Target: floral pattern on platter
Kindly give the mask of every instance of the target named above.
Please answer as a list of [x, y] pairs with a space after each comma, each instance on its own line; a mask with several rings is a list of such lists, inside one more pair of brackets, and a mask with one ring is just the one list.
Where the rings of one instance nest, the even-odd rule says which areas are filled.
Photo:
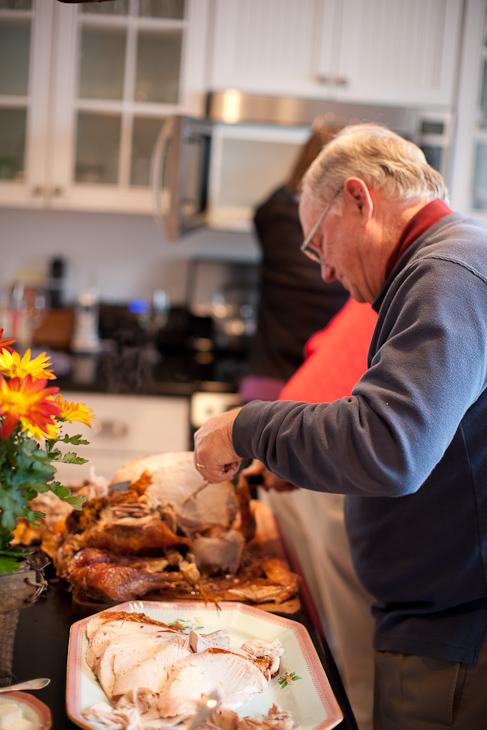
[[290, 672], [286, 667], [282, 667], [282, 672], [278, 676], [277, 680], [279, 685], [280, 685], [281, 689], [286, 689], [287, 685], [298, 680], [303, 679], [294, 672], [295, 671]]

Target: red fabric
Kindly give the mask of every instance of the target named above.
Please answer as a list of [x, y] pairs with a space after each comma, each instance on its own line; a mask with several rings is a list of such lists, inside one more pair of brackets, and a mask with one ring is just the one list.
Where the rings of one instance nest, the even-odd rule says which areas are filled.
[[403, 230], [398, 243], [389, 258], [386, 270], [386, 280], [399, 260], [412, 243], [443, 217], [453, 212], [443, 200], [439, 199], [435, 199], [422, 208], [408, 223]]
[[[367, 356], [373, 331], [377, 320], [377, 315], [369, 304], [360, 304], [350, 298], [344, 307], [331, 321], [326, 328], [313, 335], [305, 345], [305, 361], [283, 388], [279, 396], [279, 400], [307, 401], [311, 403], [330, 402], [351, 394], [352, 389], [367, 368]], [[422, 208], [406, 225], [396, 246], [389, 258], [386, 273], [387, 278], [401, 257], [413, 242], [439, 220], [452, 212], [448, 205], [440, 199], [436, 199]]]
[[361, 304], [350, 298], [343, 308], [331, 321], [326, 328], [313, 335], [308, 341], [305, 347], [306, 360], [282, 389], [279, 400], [305, 401], [311, 403], [330, 402], [351, 394], [352, 389], [367, 368], [367, 356], [373, 331], [377, 320], [377, 315], [370, 304]]

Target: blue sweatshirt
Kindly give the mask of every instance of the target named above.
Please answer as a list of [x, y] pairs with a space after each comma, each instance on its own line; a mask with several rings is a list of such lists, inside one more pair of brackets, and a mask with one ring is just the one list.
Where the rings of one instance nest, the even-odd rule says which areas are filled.
[[369, 352], [369, 367], [349, 397], [329, 404], [312, 405], [290, 402], [251, 402], [241, 410], [233, 425], [233, 446], [240, 457], [260, 458], [268, 470], [306, 489], [346, 494], [346, 519], [354, 564], [361, 583], [376, 599], [373, 609], [376, 620], [374, 648], [476, 664], [487, 630], [487, 223], [452, 212], [416, 240], [398, 262], [373, 305], [379, 316]]

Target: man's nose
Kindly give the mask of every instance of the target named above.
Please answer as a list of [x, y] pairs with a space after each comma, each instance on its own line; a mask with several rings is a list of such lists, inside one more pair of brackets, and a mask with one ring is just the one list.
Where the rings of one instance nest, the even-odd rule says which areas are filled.
[[328, 266], [326, 263], [322, 263], [321, 266], [321, 276], [324, 282], [329, 283], [333, 282], [335, 279], [335, 275], [333, 267]]

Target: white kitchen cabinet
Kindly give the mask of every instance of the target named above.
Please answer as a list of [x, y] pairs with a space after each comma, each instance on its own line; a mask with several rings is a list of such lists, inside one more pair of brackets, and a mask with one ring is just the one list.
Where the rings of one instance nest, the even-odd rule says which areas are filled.
[[133, 459], [157, 453], [188, 450], [190, 429], [190, 405], [189, 398], [165, 396], [152, 396], [84, 393], [62, 391], [63, 398], [71, 402], [81, 402], [93, 410], [95, 417], [91, 428], [79, 423], [66, 424], [65, 431], [71, 435], [79, 433], [90, 442], [88, 446], [76, 447], [69, 445], [62, 451], [73, 450], [80, 456], [89, 460], [85, 465], [59, 464], [56, 477], [64, 483], [77, 483], [88, 476], [92, 467], [97, 476], [103, 476], [110, 480], [122, 464]]
[[454, 98], [460, 43], [463, 7], [463, 0], [321, 0], [215, 0], [213, 55], [211, 67], [211, 86], [213, 90], [232, 88], [249, 93], [318, 98], [341, 101], [395, 105], [452, 105]]
[[151, 153], [162, 123], [168, 115], [181, 112], [200, 115], [204, 112], [205, 92], [204, 67], [208, 0], [115, 0], [98, 4], [67, 4], [53, 0], [0, 0], [0, 204], [6, 206], [50, 207], [60, 209], [150, 213], [152, 208], [149, 180]]

